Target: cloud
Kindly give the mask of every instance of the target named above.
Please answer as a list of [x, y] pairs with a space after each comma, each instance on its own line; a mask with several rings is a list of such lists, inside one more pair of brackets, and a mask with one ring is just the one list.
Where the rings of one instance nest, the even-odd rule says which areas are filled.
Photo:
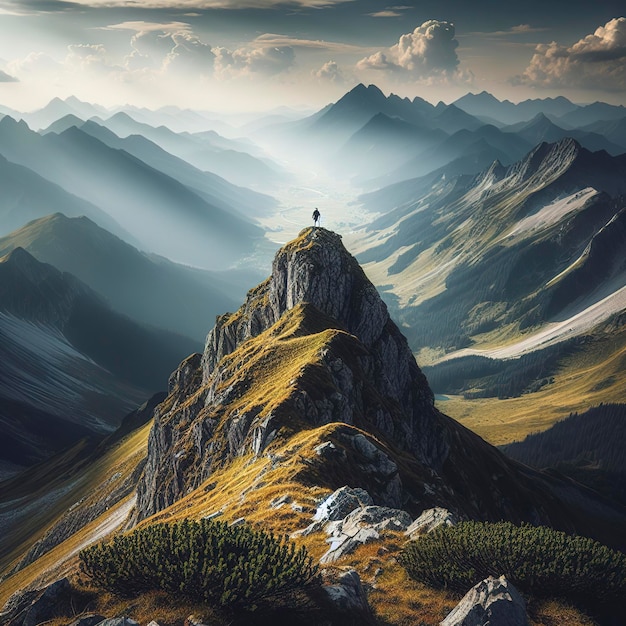
[[68, 47], [68, 54], [65, 60], [66, 67], [72, 70], [76, 70], [90, 72], [98, 72], [107, 73], [121, 68], [111, 63], [108, 57], [106, 48], [101, 44], [73, 44]]
[[1, 70], [0, 71], [0, 83], [19, 82], [19, 79]]
[[220, 47], [213, 50], [215, 57], [215, 70], [220, 77], [225, 78], [246, 74], [252, 74], [259, 73], [268, 76], [279, 74], [291, 68], [295, 62], [295, 53], [292, 46], [262, 46], [254, 48], [241, 48], [233, 51]]
[[368, 13], [369, 16], [377, 18], [399, 17], [403, 14], [395, 10], [383, 10], [376, 12], [372, 13]]
[[61, 70], [63, 66], [51, 57], [41, 52], [34, 52], [29, 54], [24, 58], [11, 61], [6, 65], [11, 74], [18, 76], [22, 76], [26, 74], [36, 74], [40, 73], [49, 76]]
[[118, 24], [114, 24], [103, 28], [103, 30], [130, 30], [139, 33], [157, 31], [168, 33], [174, 32], [187, 31], [191, 29], [190, 25], [185, 22], [169, 22], [165, 23], [159, 22], [135, 21], [127, 21]]
[[266, 33], [257, 37], [252, 43], [253, 46], [278, 46], [276, 47], [289, 46], [295, 48], [325, 50], [331, 52], [338, 52], [342, 53], [359, 52], [363, 53], [365, 49], [361, 46], [337, 42], [332, 42], [324, 40], [314, 40], [270, 33]]
[[[140, 0], [75, 0], [68, 2], [61, 0], [29, 0], [26, 6], [21, 9], [25, 12], [41, 12], [62, 11], [71, 8], [83, 7], [98, 8], [119, 8], [159, 10], [179, 10], [194, 11], [210, 9], [271, 9], [281, 6], [289, 6], [297, 8], [311, 8], [316, 9], [329, 7], [355, 0]], [[11, 4], [19, 5], [23, 3], [12, 0]]]
[[346, 82], [346, 78], [336, 62], [331, 60], [327, 62], [318, 70], [312, 72], [313, 76], [320, 80], [335, 83], [342, 83]]
[[188, 24], [176, 22], [164, 24], [145, 22], [127, 22], [107, 28], [137, 30], [131, 39], [130, 44], [133, 52], [125, 58], [125, 67], [132, 71], [150, 69], [161, 71], [191, 71], [206, 74], [212, 73], [214, 56], [211, 46], [203, 42], [194, 34], [190, 30]]
[[416, 28], [413, 32], [401, 36], [398, 43], [385, 51], [379, 51], [357, 62], [357, 70], [372, 70], [393, 73], [400, 77], [407, 79], [427, 79], [436, 76], [447, 79], [457, 72], [459, 61], [456, 52], [458, 43], [455, 37], [454, 25], [450, 23], [436, 20], [429, 20]]
[[504, 30], [494, 31], [480, 31], [466, 32], [464, 36], [479, 36], [487, 38], [502, 38], [526, 35], [545, 31], [549, 29], [542, 27], [534, 27], [528, 24], [519, 24]]
[[513, 84], [540, 87], [551, 87], [593, 89], [601, 89], [609, 91], [618, 91], [626, 89], [626, 18], [622, 17], [613, 19], [569, 47], [554, 42], [537, 46], [528, 66], [522, 74], [512, 79]]
[[182, 31], [171, 34], [171, 39], [174, 45], [166, 57], [164, 63], [164, 69], [169, 70], [177, 70], [198, 72], [205, 75], [213, 73], [213, 67], [215, 56], [210, 45], [203, 42], [195, 35], [188, 32]]

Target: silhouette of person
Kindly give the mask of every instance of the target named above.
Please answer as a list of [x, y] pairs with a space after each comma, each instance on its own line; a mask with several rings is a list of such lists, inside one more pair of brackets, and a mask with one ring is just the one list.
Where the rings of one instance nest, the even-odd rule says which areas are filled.
[[320, 221], [321, 215], [318, 209], [316, 207], [313, 213], [312, 217], [314, 221], [314, 226], [320, 226]]

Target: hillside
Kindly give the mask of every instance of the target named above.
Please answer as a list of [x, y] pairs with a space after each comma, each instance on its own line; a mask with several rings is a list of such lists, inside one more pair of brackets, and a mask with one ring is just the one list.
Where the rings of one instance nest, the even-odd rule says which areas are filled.
[[554, 469], [596, 489], [614, 500], [626, 505], [626, 468], [623, 452], [626, 441], [626, 406], [618, 404], [602, 404], [580, 414], [575, 412], [546, 431], [528, 436], [524, 441], [513, 443], [502, 448], [505, 453], [512, 458], [533, 467]]
[[[232, 524], [289, 534], [328, 568], [326, 585], [343, 565], [356, 568], [360, 576], [371, 578], [372, 557], [379, 568], [370, 597], [374, 612], [361, 623], [404, 623], [403, 619], [421, 619], [431, 625], [439, 622], [455, 602], [452, 598], [411, 583], [396, 560], [408, 522], [434, 506], [443, 507], [456, 519], [529, 521], [594, 535], [619, 543], [625, 514], [573, 482], [516, 464], [435, 408], [432, 393], [406, 342], [371, 283], [336, 234], [321, 228], [308, 228], [276, 254], [270, 277], [250, 292], [238, 311], [220, 317], [208, 337], [204, 352], [187, 357], [170, 378], [168, 397], [155, 408], [153, 422], [116, 441], [98, 461], [87, 465], [92, 494], [108, 494], [109, 510], [87, 515], [93, 498], [77, 499], [84, 479], [69, 489], [76, 503], [71, 516], [76, 522], [68, 535], [64, 513], [46, 521], [48, 533], [36, 558], [20, 562], [28, 543], [16, 544], [8, 557], [13, 573], [0, 585], [0, 599], [30, 583], [50, 581], [68, 573], [75, 586], [76, 550], [118, 528], [149, 529], [164, 520], [219, 518]], [[384, 516], [385, 525], [370, 526], [351, 543], [337, 534], [330, 547], [323, 522], [311, 523], [337, 505], [337, 523], [350, 511]], [[108, 612], [117, 604], [91, 588], [92, 605]], [[340, 487], [355, 503], [335, 504], [329, 496]], [[358, 611], [335, 614], [330, 622], [338, 625], [362, 614]], [[126, 609], [145, 616], [161, 609], [149, 604]], [[35, 521], [29, 530], [35, 538], [43, 536]], [[14, 483], [12, 496], [30, 487]]]
[[253, 280], [247, 271], [210, 272], [173, 263], [164, 258], [143, 253], [97, 225], [86, 217], [69, 218], [59, 212], [34, 221], [0, 239], [0, 257], [17, 247], [22, 247], [40, 261], [74, 275], [102, 296], [113, 309], [136, 320], [203, 342], [208, 324], [217, 314], [233, 306], [237, 297], [243, 296]]
[[243, 254], [251, 251], [262, 233], [252, 222], [230, 207], [212, 203], [176, 179], [154, 168], [123, 150], [115, 149], [75, 127], [70, 127], [60, 134], [50, 133], [43, 136], [30, 130], [26, 124], [7, 117], [0, 120], [0, 153], [12, 162], [26, 167], [72, 194], [96, 206], [118, 224], [118, 230], [111, 231], [123, 239], [128, 232], [143, 250], [163, 255], [171, 259], [201, 267], [222, 268], [228, 267]]
[[0, 260], [0, 353], [3, 365], [0, 381], [1, 416], [4, 435], [1, 461], [10, 463], [9, 470], [33, 464], [88, 435], [102, 435], [110, 432], [118, 426], [123, 416], [156, 391], [165, 387], [170, 370], [195, 344], [192, 340], [141, 325], [113, 311], [90, 289], [74, 277], [38, 261], [22, 248], [16, 248]]

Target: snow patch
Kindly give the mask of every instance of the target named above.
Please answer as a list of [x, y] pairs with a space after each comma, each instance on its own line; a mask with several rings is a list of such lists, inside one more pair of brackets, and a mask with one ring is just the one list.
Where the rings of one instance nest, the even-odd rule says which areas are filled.
[[536, 213], [521, 220], [501, 239], [505, 239], [521, 235], [527, 232], [541, 230], [559, 222], [568, 214], [582, 209], [588, 200], [600, 193], [591, 187], [588, 187], [580, 191], [558, 200], [544, 207]]
[[498, 359], [511, 359], [536, 350], [542, 349], [585, 333], [606, 320], [613, 314], [626, 309], [626, 286], [562, 321], [546, 324], [543, 329], [513, 344], [498, 348], [488, 349], [464, 349], [447, 355], [435, 363], [439, 363], [464, 356], [475, 355]]

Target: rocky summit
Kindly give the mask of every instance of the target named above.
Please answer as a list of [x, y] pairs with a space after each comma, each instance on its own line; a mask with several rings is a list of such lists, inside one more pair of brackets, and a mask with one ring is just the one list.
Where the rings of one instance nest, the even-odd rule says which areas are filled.
[[[157, 408], [149, 442], [147, 462], [137, 490], [135, 522], [168, 508], [201, 487], [204, 492], [215, 487], [212, 478], [238, 458], [270, 460], [272, 467], [301, 463], [288, 478], [305, 487], [332, 491], [347, 484], [367, 490], [376, 505], [405, 509], [415, 518], [431, 507], [443, 507], [459, 518], [522, 521], [547, 524], [569, 530], [587, 528], [585, 513], [598, 504], [551, 477], [510, 462], [493, 447], [440, 412], [434, 406], [433, 395], [400, 330], [390, 318], [387, 308], [355, 259], [346, 250], [339, 235], [322, 228], [308, 228], [276, 254], [270, 277], [251, 291], [238, 311], [219, 317], [207, 338], [204, 354], [190, 355], [170, 377], [168, 398]], [[313, 443], [304, 444], [303, 434], [310, 433]], [[257, 476], [256, 483], [266, 484], [270, 478]]]

